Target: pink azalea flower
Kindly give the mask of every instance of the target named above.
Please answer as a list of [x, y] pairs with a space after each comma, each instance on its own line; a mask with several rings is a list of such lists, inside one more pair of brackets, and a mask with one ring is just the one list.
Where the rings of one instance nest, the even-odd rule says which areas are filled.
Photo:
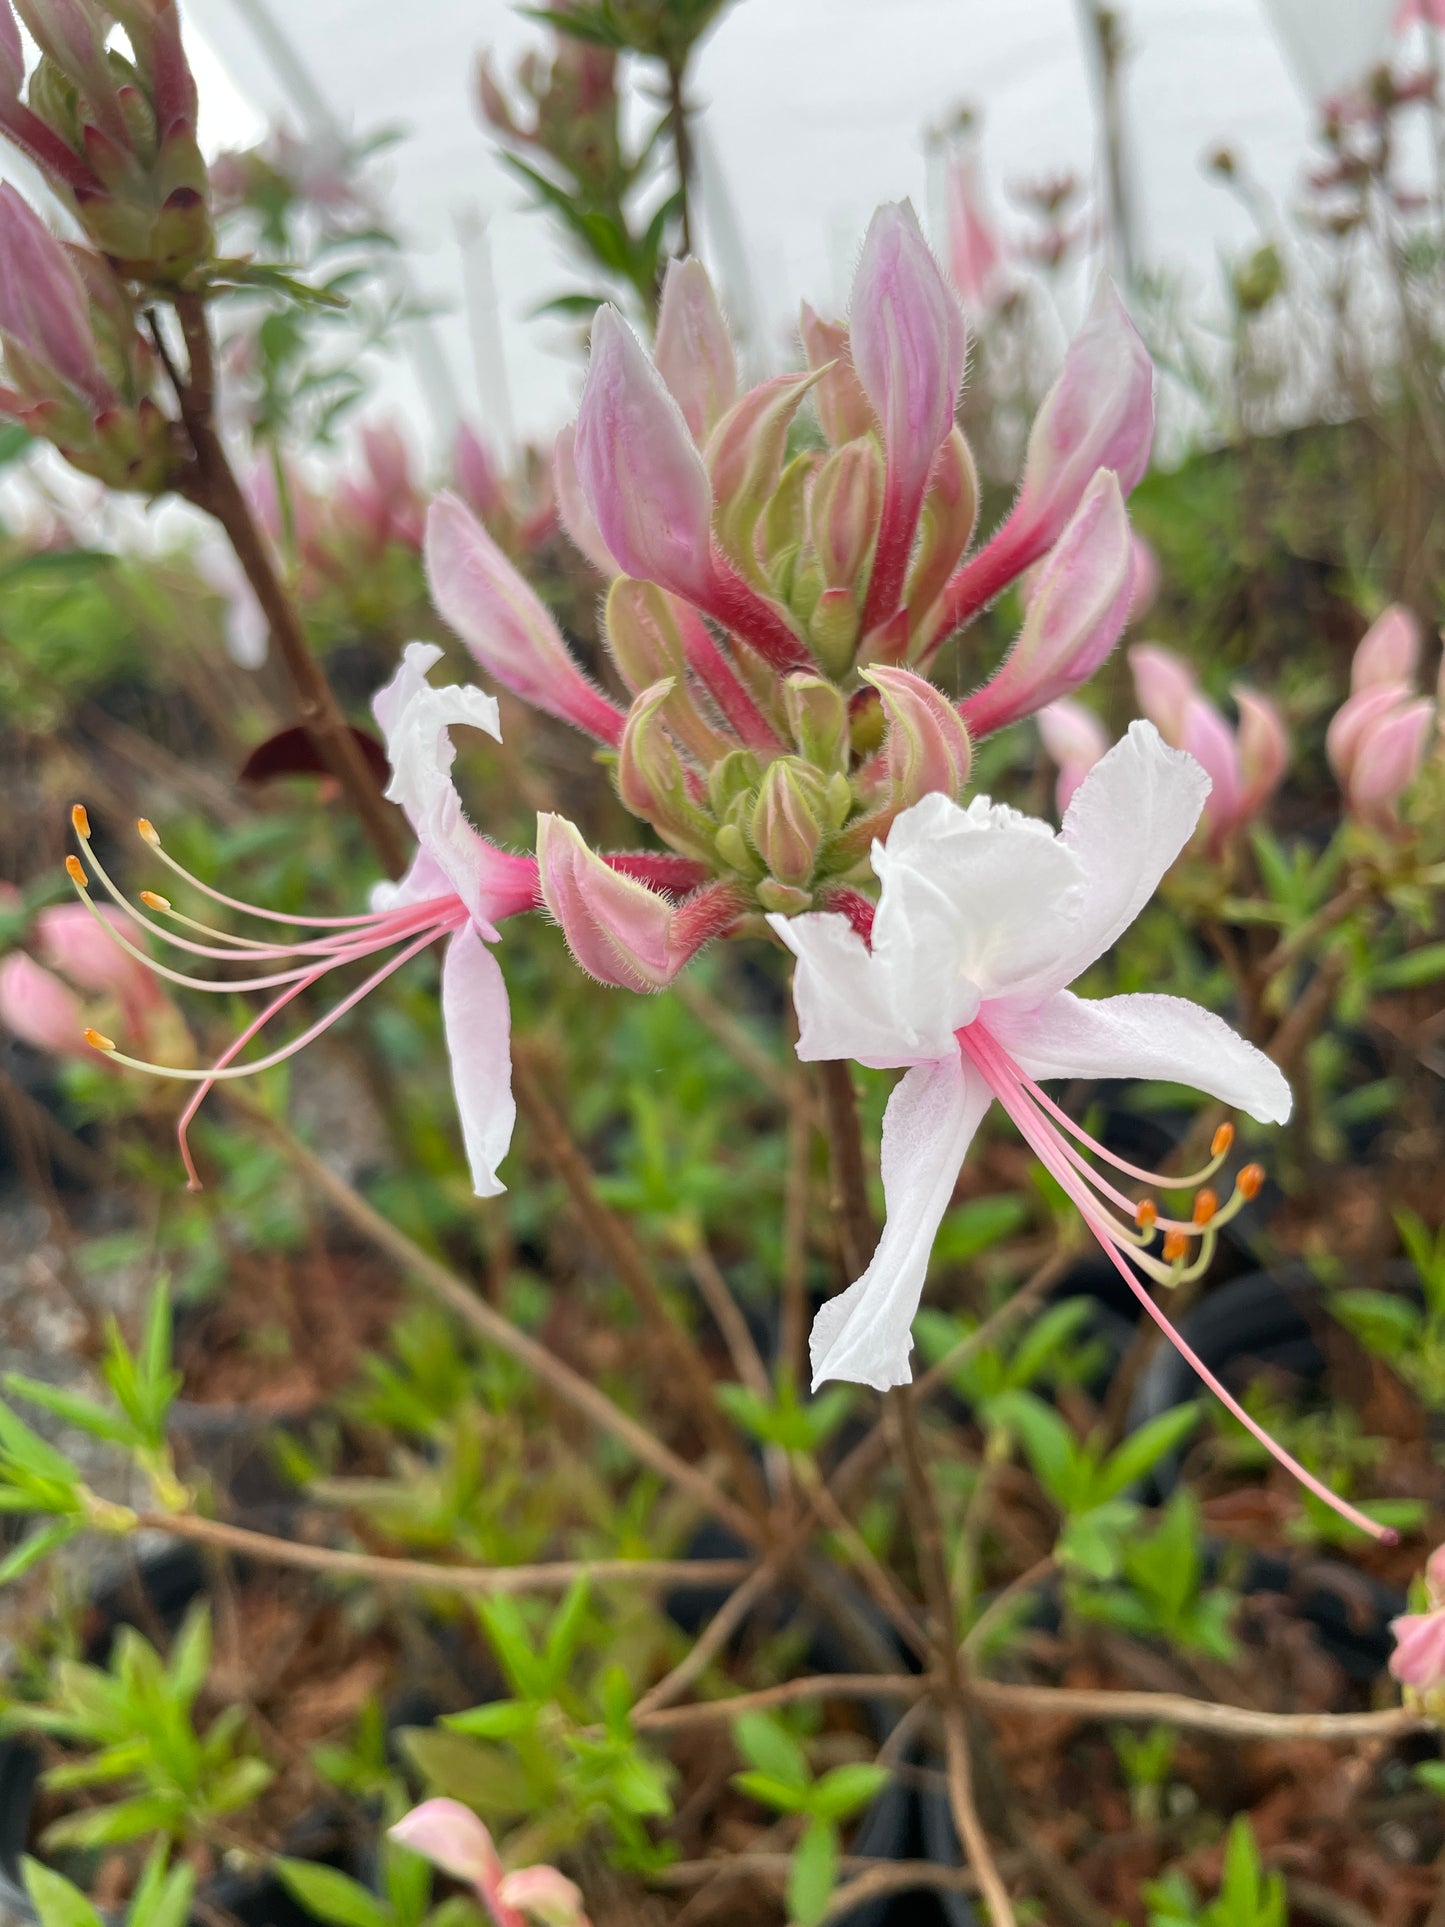
[[1216, 706], [1199, 690], [1192, 671], [1177, 655], [1156, 645], [1142, 644], [1129, 649], [1129, 659], [1141, 708], [1170, 745], [1188, 751], [1210, 776], [1212, 787], [1202, 816], [1210, 849], [1217, 855], [1235, 835], [1259, 818], [1287, 771], [1291, 746], [1282, 718], [1268, 698], [1239, 684], [1232, 691], [1239, 714], [1238, 728], [1232, 728]]
[[452, 1877], [473, 1887], [496, 1927], [578, 1927], [589, 1927], [580, 1890], [554, 1867], [538, 1865], [508, 1872], [504, 1870], [488, 1828], [471, 1810], [453, 1799], [433, 1798], [414, 1809], [388, 1830], [391, 1838], [426, 1859]]
[[[1052, 1078], [1143, 1077], [1183, 1082], [1269, 1123], [1289, 1117], [1291, 1092], [1278, 1068], [1213, 1014], [1184, 1000], [1147, 993], [1085, 1002], [1067, 989], [1131, 924], [1192, 833], [1209, 792], [1209, 779], [1193, 758], [1167, 747], [1151, 724], [1137, 722], [1080, 783], [1059, 832], [980, 795], [965, 808], [934, 794], [902, 813], [871, 857], [882, 887], [869, 945], [844, 915], [819, 911], [769, 922], [798, 960], [794, 984], [801, 1059], [852, 1058], [868, 1066], [907, 1069], [886, 1107], [881, 1157], [888, 1221], [865, 1274], [820, 1311], [811, 1336], [813, 1383], [842, 1378], [884, 1389], [910, 1381], [911, 1323], [924, 1287], [931, 1248], [971, 1140], [991, 1102], [999, 1102], [1039, 1161], [1065, 1190], [1141, 1304], [1226, 1405], [1303, 1483], [1365, 1530], [1380, 1531], [1285, 1454], [1212, 1376], [1175, 1333], [1142, 1281], [1170, 1284], [1197, 1275], [1209, 1261], [1217, 1228], [1257, 1191], [1258, 1167], [1249, 1167], [1226, 1206], [1202, 1190], [1191, 1220], [1164, 1219], [1151, 1204], [1138, 1206], [1097, 1168], [1101, 1162], [1145, 1183], [1173, 1190], [1213, 1175], [1229, 1143], [1195, 1179], [1168, 1178], [1124, 1164], [1074, 1125], [1040, 1086]], [[1162, 1256], [1152, 1250], [1155, 1231], [1164, 1233]]]

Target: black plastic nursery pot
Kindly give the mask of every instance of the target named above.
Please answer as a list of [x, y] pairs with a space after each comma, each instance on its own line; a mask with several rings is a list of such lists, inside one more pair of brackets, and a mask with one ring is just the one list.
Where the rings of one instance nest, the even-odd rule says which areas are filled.
[[[86, 1645], [91, 1663], [104, 1663], [118, 1628], [135, 1624], [145, 1633], [158, 1624], [174, 1631], [192, 1602], [206, 1590], [206, 1569], [193, 1547], [171, 1545], [138, 1564], [134, 1572], [96, 1594], [90, 1609], [98, 1622]], [[35, 1809], [40, 1795], [41, 1755], [23, 1735], [0, 1740], [0, 1918], [35, 1923], [38, 1919], [23, 1882], [22, 1856], [34, 1852]], [[315, 1923], [268, 1871], [244, 1872], [224, 1867], [199, 1887], [192, 1919], [195, 1927], [204, 1927], [220, 1913], [241, 1922], [243, 1927], [315, 1927]], [[360, 1867], [338, 1816], [320, 1810], [303, 1818], [286, 1847], [298, 1857], [326, 1861], [360, 1875]]]

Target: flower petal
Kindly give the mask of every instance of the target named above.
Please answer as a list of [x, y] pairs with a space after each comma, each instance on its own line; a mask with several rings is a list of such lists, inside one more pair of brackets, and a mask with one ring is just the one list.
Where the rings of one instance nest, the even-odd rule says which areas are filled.
[[767, 921], [798, 960], [792, 992], [799, 1023], [798, 1057], [805, 1062], [849, 1057], [874, 1068], [893, 1068], [931, 1055], [912, 1032], [900, 1026], [891, 1009], [880, 972], [866, 944], [844, 915], [828, 912], [811, 912], [790, 918], [774, 913]]
[[961, 1162], [991, 1099], [990, 1090], [955, 1051], [948, 1057], [913, 1067], [896, 1086], [885, 1112], [881, 1158], [887, 1218], [878, 1246], [865, 1273], [818, 1312], [810, 1339], [814, 1391], [824, 1381], [839, 1379], [885, 1389], [910, 1382], [911, 1325], [922, 1294], [934, 1238], [950, 1203]]
[[1084, 882], [1075, 904], [1074, 928], [1053, 972], [1037, 980], [1037, 988], [1061, 989], [1101, 956], [1132, 923], [1191, 836], [1210, 790], [1209, 776], [1189, 754], [1167, 747], [1151, 722], [1134, 721], [1127, 734], [1096, 764], [1075, 792], [1065, 816], [1060, 839], [1079, 861]]
[[500, 966], [475, 929], [469, 926], [457, 931], [448, 944], [442, 967], [442, 1012], [454, 1092], [476, 1196], [495, 1196], [506, 1189], [495, 1173], [510, 1144], [517, 1111], [511, 1089], [509, 1002]]
[[1036, 1079], [1061, 1077], [1156, 1078], [1184, 1083], [1268, 1123], [1284, 1123], [1293, 1104], [1288, 1084], [1278, 1066], [1211, 1012], [1184, 999], [1154, 994], [1135, 994], [1088, 1001], [1060, 991], [1029, 1012], [1007, 1003], [985, 1007], [982, 1023], [1027, 1074]]

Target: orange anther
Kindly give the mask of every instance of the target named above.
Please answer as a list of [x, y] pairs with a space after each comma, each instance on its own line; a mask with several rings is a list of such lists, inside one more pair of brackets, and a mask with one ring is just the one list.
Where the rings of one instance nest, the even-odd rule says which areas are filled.
[[143, 817], [137, 819], [136, 827], [138, 832], [147, 843], [153, 846], [159, 846], [160, 840], [159, 836], [150, 820]]
[[81, 839], [88, 841], [91, 835], [91, 828], [87, 812], [84, 806], [79, 803], [72, 807], [71, 817], [74, 830]]
[[84, 1041], [93, 1048], [102, 1052], [113, 1052], [116, 1048], [115, 1042], [94, 1028], [88, 1028], [83, 1033]]
[[1173, 1229], [1165, 1234], [1162, 1250], [1163, 1259], [1171, 1264], [1184, 1258], [1188, 1249], [1188, 1239], [1185, 1233]]
[[1236, 1188], [1244, 1199], [1251, 1200], [1257, 1196], [1264, 1182], [1266, 1173], [1263, 1166], [1257, 1163], [1251, 1163], [1241, 1169], [1236, 1179]]
[[1235, 1128], [1232, 1122], [1225, 1121], [1216, 1129], [1211, 1142], [1211, 1156], [1215, 1158], [1221, 1157], [1231, 1148], [1235, 1135]]
[[65, 858], [65, 867], [68, 875], [73, 883], [82, 890], [88, 890], [88, 879], [85, 869], [77, 857], [72, 854]]
[[1194, 1202], [1192, 1216], [1195, 1225], [1202, 1227], [1208, 1224], [1216, 1214], [1219, 1208], [1219, 1201], [1217, 1195], [1213, 1190], [1206, 1187], [1199, 1191]]
[[1145, 1232], [1152, 1231], [1158, 1219], [1158, 1206], [1153, 1199], [1146, 1198], [1139, 1202], [1134, 1213], [1136, 1225]]
[[162, 912], [171, 910], [170, 900], [158, 893], [147, 889], [140, 892], [140, 900], [149, 908]]

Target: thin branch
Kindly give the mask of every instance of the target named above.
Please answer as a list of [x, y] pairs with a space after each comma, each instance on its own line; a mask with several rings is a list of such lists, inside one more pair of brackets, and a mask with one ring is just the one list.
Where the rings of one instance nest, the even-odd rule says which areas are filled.
[[842, 1259], [850, 1278], [855, 1279], [863, 1273], [876, 1245], [877, 1233], [870, 1208], [857, 1097], [850, 1064], [842, 1060], [826, 1060], [817, 1065], [825, 1131], [828, 1140], [831, 1189], [830, 1204], [838, 1227]]
[[772, 1389], [766, 1368], [746, 1320], [719, 1266], [699, 1234], [679, 1239], [685, 1261], [706, 1307], [723, 1338], [739, 1380], [760, 1399], [771, 1401]]
[[370, 1554], [290, 1541], [191, 1513], [141, 1513], [136, 1524], [190, 1542], [220, 1548], [249, 1559], [379, 1583], [483, 1595], [566, 1591], [580, 1578], [600, 1584], [618, 1581], [650, 1587], [699, 1590], [744, 1579], [754, 1566], [747, 1560], [571, 1560], [505, 1567], [449, 1566], [427, 1561]]
[[337, 780], [375, 852], [390, 875], [400, 876], [408, 857], [399, 814], [385, 799], [312, 649], [213, 422], [214, 364], [209, 318], [202, 295], [180, 291], [173, 297], [188, 355], [188, 374], [182, 379], [171, 362], [158, 326], [153, 332], [176, 386], [178, 406], [196, 459], [182, 489], [192, 503], [212, 516], [225, 532], [263, 612], [297, 698], [302, 723], [319, 757]]
[[776, 1580], [786, 1561], [775, 1553], [755, 1570], [730, 1596], [679, 1663], [638, 1700], [630, 1716], [637, 1724], [679, 1698], [718, 1656], [753, 1608]]
[[917, 1611], [873, 1553], [825, 1483], [813, 1461], [802, 1454], [794, 1454], [791, 1463], [820, 1523], [837, 1538], [851, 1564], [858, 1573], [877, 1605], [919, 1657], [927, 1658], [931, 1647], [919, 1624]]
[[838, 1674], [797, 1677], [754, 1692], [634, 1714], [632, 1724], [640, 1730], [659, 1731], [688, 1728], [728, 1721], [744, 1713], [807, 1702], [835, 1699], [877, 1699], [916, 1701], [935, 1691], [939, 1683], [934, 1675]]
[[1309, 1713], [1292, 1714], [1233, 1707], [1174, 1694], [1100, 1689], [1055, 1688], [976, 1679], [968, 1687], [970, 1698], [986, 1707], [1050, 1718], [1154, 1723], [1257, 1739], [1310, 1739], [1339, 1742], [1367, 1739], [1395, 1739], [1432, 1728], [1430, 1719], [1405, 1707], [1350, 1714]]
[[232, 1101], [277, 1141], [314, 1187], [325, 1195], [354, 1229], [445, 1304], [490, 1343], [525, 1365], [538, 1379], [597, 1426], [622, 1442], [638, 1460], [686, 1493], [747, 1543], [758, 1544], [762, 1533], [752, 1516], [727, 1496], [707, 1474], [672, 1451], [591, 1382], [534, 1339], [517, 1329], [458, 1277], [389, 1222], [289, 1130], [247, 1100], [232, 1096]]

